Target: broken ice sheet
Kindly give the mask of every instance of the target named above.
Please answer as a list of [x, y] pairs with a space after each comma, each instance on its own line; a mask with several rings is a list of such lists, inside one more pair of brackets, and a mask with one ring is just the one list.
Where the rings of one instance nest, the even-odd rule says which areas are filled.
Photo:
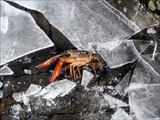
[[123, 78], [116, 86], [115, 89], [120, 95], [125, 96], [126, 94], [126, 89], [128, 88], [130, 76], [131, 76], [131, 71], [129, 71]]
[[125, 64], [130, 63], [137, 59], [140, 53], [141, 52], [145, 49], [147, 48], [145, 46], [143, 50], [141, 48], [141, 51], [138, 51], [135, 47], [133, 42], [132, 40], [130, 41], [125, 41], [123, 42], [118, 46], [112, 50], [110, 51], [104, 48], [105, 47], [97, 46], [98, 47], [97, 49], [98, 51], [103, 57], [106, 61], [109, 67], [112, 68], [120, 67], [124, 65]]
[[93, 77], [94, 75], [90, 72], [86, 70], [83, 70], [83, 72], [82, 76], [83, 74], [82, 79], [81, 85], [85, 87], [87, 86], [90, 81]]
[[131, 79], [131, 83], [137, 83], [152, 84], [159, 83], [160, 81], [160, 74], [159, 74], [152, 68], [153, 67], [149, 65], [143, 58], [139, 57], [138, 61], [136, 65], [136, 67], [133, 74]]
[[4, 67], [0, 68], [0, 76], [5, 75], [13, 75], [13, 71], [7, 66], [2, 66]]
[[106, 100], [110, 108], [115, 108], [119, 107], [130, 106], [128, 104], [122, 101], [111, 96], [107, 94], [103, 94], [104, 99]]
[[129, 97], [129, 103], [130, 107], [135, 114], [137, 119], [138, 120], [147, 120], [160, 119], [160, 104], [159, 99], [160, 101], [160, 92], [159, 94], [160, 88], [160, 84], [150, 84], [136, 83], [132, 83], [134, 84], [130, 84], [129, 88], [127, 90]]
[[112, 117], [111, 120], [132, 120], [131, 116], [128, 115], [123, 109], [119, 108], [118, 108]]
[[60, 81], [56, 81], [56, 82], [50, 84], [46, 87], [41, 90], [39, 94], [37, 94], [37, 96], [41, 96], [45, 99], [54, 99], [58, 96], [61, 96], [62, 97], [69, 93], [76, 85], [77, 84], [73, 82], [66, 79]]
[[[1, 48], [1, 53], [2, 53], [0, 57], [0, 65], [4, 64], [17, 58], [38, 50], [41, 49], [51, 46], [53, 46], [53, 44], [42, 31], [36, 24], [31, 16], [27, 13], [19, 10], [9, 5], [3, 1], [2, 0], [0, 5], [1, 7], [1, 17], [6, 17], [5, 20], [6, 22], [3, 22], [3, 26], [8, 26], [8, 30], [7, 30], [6, 34], [1, 34], [0, 38]], [[8, 19], [8, 23], [6, 20]]]
[[[72, 0], [70, 1], [66, 0], [60, 1], [55, 0], [51, 1], [46, 1], [33, 2], [29, 2], [35, 5], [32, 5], [32, 9], [33, 8], [40, 11], [46, 16], [53, 26], [55, 26], [79, 49], [87, 49], [89, 44], [92, 43], [96, 43], [98, 42], [103, 43], [107, 41], [120, 41], [134, 33], [137, 29], [137, 25], [131, 25], [132, 22], [127, 19], [128, 18], [123, 17], [123, 18], [118, 16], [120, 15], [122, 16], [120, 12], [117, 11], [106, 2], [102, 0], [94, 1], [88, 1], [78, 0], [80, 1]], [[15, 1], [18, 3], [27, 7], [29, 7], [27, 4], [28, 1]]]

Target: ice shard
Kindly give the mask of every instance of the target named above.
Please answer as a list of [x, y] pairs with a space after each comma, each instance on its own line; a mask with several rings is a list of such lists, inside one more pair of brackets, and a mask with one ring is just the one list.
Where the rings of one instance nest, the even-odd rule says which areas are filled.
[[9, 75], [13, 75], [14, 74], [12, 70], [7, 66], [2, 66], [4, 67], [0, 68], [0, 76]]
[[53, 44], [48, 38], [36, 24], [30, 15], [25, 12], [21, 11], [16, 8], [9, 5], [3, 1], [2, 0], [0, 5], [1, 7], [1, 28], [2, 26], [0, 38], [1, 49], [0, 64], [1, 65], [6, 63], [17, 58], [38, 50], [41, 49], [51, 46], [53, 46]]

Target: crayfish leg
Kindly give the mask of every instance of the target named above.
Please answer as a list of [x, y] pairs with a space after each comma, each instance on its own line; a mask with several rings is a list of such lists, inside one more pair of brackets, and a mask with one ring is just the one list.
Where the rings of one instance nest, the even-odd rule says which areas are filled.
[[54, 72], [52, 73], [51, 80], [50, 78], [51, 83], [54, 82], [59, 75], [62, 67], [63, 63], [60, 59], [56, 66]]

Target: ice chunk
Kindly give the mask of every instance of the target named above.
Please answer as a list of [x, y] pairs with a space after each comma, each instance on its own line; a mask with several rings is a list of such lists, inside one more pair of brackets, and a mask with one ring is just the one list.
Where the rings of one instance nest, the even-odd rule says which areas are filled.
[[93, 77], [94, 75], [90, 72], [86, 70], [83, 70], [83, 73], [81, 85], [85, 87], [87, 86], [90, 81]]
[[8, 17], [6, 16], [4, 17], [0, 17], [1, 24], [0, 28], [1, 26], [0, 32], [1, 30], [1, 34], [6, 34], [8, 30]]
[[123, 78], [116, 86], [115, 89], [120, 95], [125, 96], [126, 94], [126, 89], [128, 88], [130, 76], [131, 75], [131, 71], [129, 71]]
[[0, 89], [3, 85], [3, 84], [0, 80]]
[[0, 98], [3, 98], [3, 93], [0, 89]]
[[28, 74], [32, 74], [31, 70], [25, 69], [24, 68], [24, 73]]
[[152, 60], [156, 59], [155, 58], [157, 47], [158, 45], [157, 44], [159, 43], [155, 42], [155, 45], [152, 57]]
[[26, 96], [29, 96], [36, 95], [41, 91], [42, 87], [43, 86], [32, 84], [31, 84], [25, 93]]
[[159, 112], [160, 114], [160, 102], [159, 104], [160, 97], [159, 92], [160, 88], [160, 84], [150, 84], [136, 83], [132, 83], [127, 90], [129, 97], [129, 104], [131, 109], [132, 109], [136, 116], [137, 120], [147, 120], [160, 119]]
[[[34, 9], [44, 12], [42, 13], [46, 16], [53, 26], [56, 26], [77, 48], [82, 49], [87, 49], [89, 44], [92, 43], [96, 43], [98, 42], [103, 43], [107, 41], [113, 41], [117, 40], [120, 41], [134, 33], [137, 30], [138, 26], [137, 26], [132, 22], [122, 15], [119, 11], [114, 8], [107, 2], [103, 0], [93, 1], [73, 1], [63, 0], [63, 2], [59, 1], [41, 1], [37, 3], [33, 2], [32, 4], [36, 4], [34, 8]], [[27, 3], [28, 1], [21, 2], [19, 1], [15, 1], [18, 3], [27, 7]]]
[[15, 93], [12, 95], [13, 99], [17, 102], [22, 102], [23, 96], [24, 93], [20, 92], [21, 93]]
[[53, 99], [57, 97], [57, 96], [61, 96], [62, 97], [69, 93], [76, 85], [77, 84], [73, 82], [66, 79], [63, 80], [54, 82], [55, 83], [52, 83], [46, 87], [42, 89], [38, 95], [39, 96], [43, 96], [43, 98], [48, 99]]
[[[4, 17], [8, 18], [8, 23], [6, 21], [6, 24], [8, 24], [8, 30], [7, 30], [6, 34], [1, 34], [1, 40], [0, 38], [1, 48], [1, 53], [3, 53], [0, 57], [0, 65], [2, 65], [10, 61], [15, 60], [15, 59], [30, 53], [53, 45], [53, 44], [49, 39], [36, 24], [33, 20], [31, 16], [27, 13], [11, 6], [6, 3], [7, 2], [1, 1], [0, 8], [1, 6], [1, 15], [6, 16]], [[27, 2], [28, 4], [28, 1]], [[20, 36], [22, 37], [19, 37]]]
[[147, 31], [148, 34], [156, 34], [156, 30], [153, 29], [155, 28], [148, 28]]
[[2, 66], [4, 67], [0, 68], [0, 76], [5, 75], [13, 75], [13, 71], [7, 66]]
[[129, 105], [120, 100], [113, 97], [107, 94], [103, 94], [104, 99], [106, 100], [110, 108], [121, 107], [125, 106], [129, 106]]
[[112, 117], [111, 120], [132, 120], [132, 119], [123, 109], [119, 108], [118, 108]]
[[16, 120], [19, 120], [20, 119], [19, 114], [21, 110], [22, 112], [22, 108], [20, 104], [16, 104], [16, 105], [11, 106], [11, 112], [12, 116], [11, 117]]
[[139, 56], [138, 64], [137, 62], [136, 67], [134, 71], [133, 75], [131, 79], [131, 83], [137, 83], [152, 84], [159, 83], [160, 81], [160, 75], [148, 64], [145, 60], [140, 57]]
[[28, 112], [31, 111], [30, 105], [29, 100], [30, 102], [30, 98], [26, 96], [27, 95], [23, 93], [22, 95], [23, 97], [22, 98], [24, 105], [28, 106], [27, 107], [27, 110]]

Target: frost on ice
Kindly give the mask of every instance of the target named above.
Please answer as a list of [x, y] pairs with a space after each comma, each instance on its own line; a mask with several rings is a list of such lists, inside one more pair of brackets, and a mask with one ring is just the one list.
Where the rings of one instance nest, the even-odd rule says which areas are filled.
[[132, 117], [128, 115], [123, 109], [119, 108], [118, 108], [112, 117], [111, 120], [134, 120], [131, 118]]
[[13, 71], [7, 66], [2, 66], [4, 67], [0, 68], [0, 76], [5, 75], [13, 75]]

